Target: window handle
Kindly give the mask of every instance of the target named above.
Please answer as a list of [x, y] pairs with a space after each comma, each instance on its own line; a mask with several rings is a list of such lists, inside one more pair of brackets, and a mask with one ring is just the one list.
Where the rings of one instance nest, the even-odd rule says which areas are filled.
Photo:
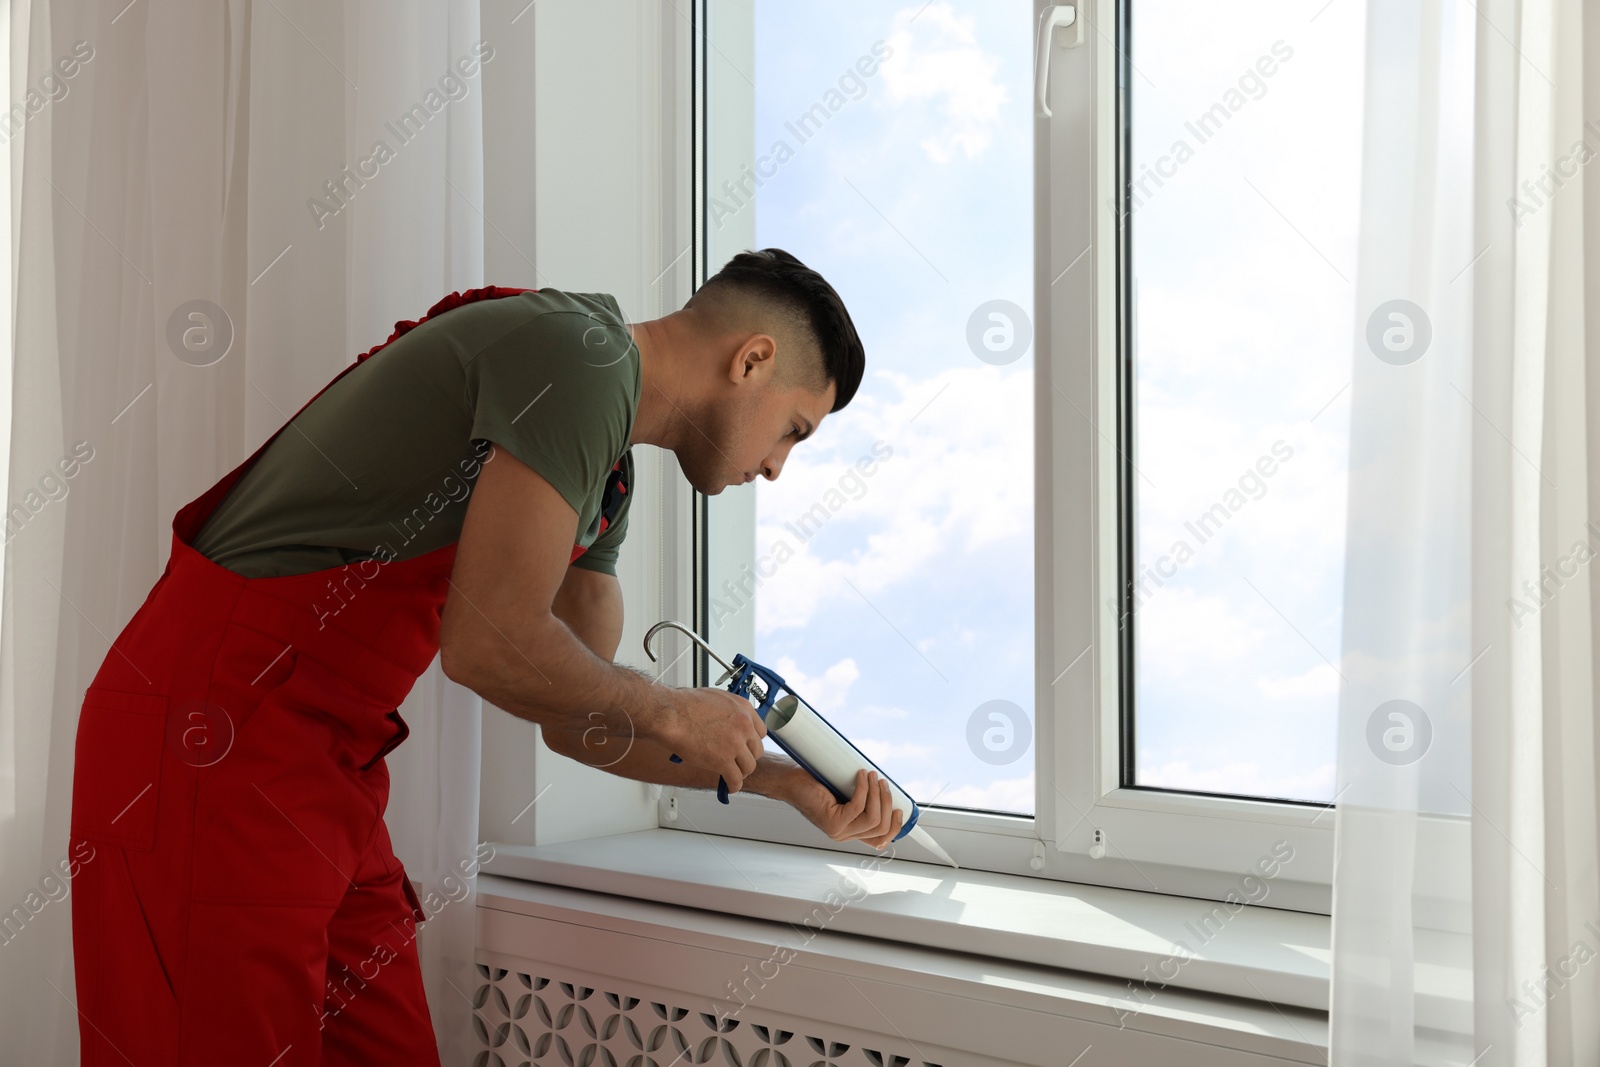
[[1052, 113], [1048, 105], [1048, 91], [1051, 44], [1056, 28], [1069, 28], [1073, 31], [1062, 43], [1062, 47], [1078, 47], [1084, 41], [1083, 22], [1078, 17], [1078, 3], [1048, 6], [1041, 11], [1036, 69], [1037, 111], [1038, 117], [1049, 118]]

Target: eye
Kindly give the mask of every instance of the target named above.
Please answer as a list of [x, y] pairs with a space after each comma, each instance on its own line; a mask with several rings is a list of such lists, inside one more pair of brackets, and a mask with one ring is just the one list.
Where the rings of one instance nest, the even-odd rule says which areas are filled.
[[791, 428], [790, 435], [798, 438], [800, 434], [800, 428], [796, 425], [792, 425]]

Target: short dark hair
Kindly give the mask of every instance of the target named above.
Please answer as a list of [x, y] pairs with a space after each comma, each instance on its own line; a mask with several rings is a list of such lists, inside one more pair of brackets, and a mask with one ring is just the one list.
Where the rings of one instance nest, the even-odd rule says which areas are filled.
[[821, 275], [804, 265], [797, 257], [780, 248], [768, 248], [757, 251], [746, 250], [734, 256], [698, 290], [725, 286], [769, 300], [807, 325], [820, 351], [823, 374], [822, 389], [830, 381], [836, 384], [836, 396], [831, 411], [838, 412], [854, 397], [864, 372], [864, 348], [841, 297]]

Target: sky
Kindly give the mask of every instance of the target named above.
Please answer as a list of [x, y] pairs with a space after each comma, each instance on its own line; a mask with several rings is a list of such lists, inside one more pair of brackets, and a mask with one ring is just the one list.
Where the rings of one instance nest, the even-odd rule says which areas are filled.
[[[756, 659], [772, 666], [920, 801], [1029, 814], [1034, 812], [1032, 346], [1000, 364], [977, 358], [968, 331], [979, 305], [1002, 299], [1033, 315], [1032, 16], [1025, 0], [804, 4], [757, 0], [754, 137], [765, 178], [753, 205], [757, 246], [783, 246], [828, 278], [845, 299], [868, 352], [868, 373], [855, 400], [794, 452], [778, 482], [755, 484], [758, 558], [777, 561], [755, 596]], [[1146, 785], [1324, 801], [1332, 798], [1341, 600], [1350, 351], [1361, 116], [1362, 4], [1248, 1], [1222, 8], [1143, 0], [1134, 9], [1134, 167], [1160, 165], [1171, 176], [1149, 185], [1136, 209], [1138, 560], [1172, 576], [1147, 587], [1137, 610], [1137, 782]], [[1202, 540], [1185, 527], [1220, 503], [1227, 520]], [[1199, 136], [1185, 128], [1220, 102], [1228, 118]], [[800, 129], [799, 118], [819, 102], [835, 108], [818, 128]], [[1192, 551], [1178, 566], [1162, 561], [1182, 539]], [[1170, 159], [1181, 137], [1192, 149], [1176, 166]]]
[[[1363, 94], [1363, 4], [1242, 1], [1208, 10], [1170, 0], [1141, 0], [1134, 8], [1135, 171], [1161, 163], [1174, 176], [1139, 200], [1133, 215], [1137, 324], [1139, 558], [1177, 574], [1158, 588], [1152, 581], [1137, 613], [1137, 782], [1146, 785], [1323, 801], [1333, 797], [1342, 610], [1347, 456]], [[1205, 527], [1197, 520], [1220, 502], [1224, 511]], [[1180, 541], [1195, 554], [1178, 567]]]

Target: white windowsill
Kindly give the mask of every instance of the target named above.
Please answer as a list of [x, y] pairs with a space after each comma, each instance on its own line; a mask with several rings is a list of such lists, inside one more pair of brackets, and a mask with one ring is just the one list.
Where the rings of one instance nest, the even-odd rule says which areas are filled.
[[1171, 997], [1160, 985], [1255, 1001], [1267, 1014], [1290, 1006], [1326, 1013], [1329, 993], [1330, 928], [1327, 916], [1248, 906], [1234, 912], [1224, 903], [949, 867], [664, 828], [539, 846], [497, 845], [486, 874], [815, 929], [1012, 962], [1034, 972], [1040, 967], [1108, 978], [1126, 1011], [1141, 1006], [1127, 981]]

